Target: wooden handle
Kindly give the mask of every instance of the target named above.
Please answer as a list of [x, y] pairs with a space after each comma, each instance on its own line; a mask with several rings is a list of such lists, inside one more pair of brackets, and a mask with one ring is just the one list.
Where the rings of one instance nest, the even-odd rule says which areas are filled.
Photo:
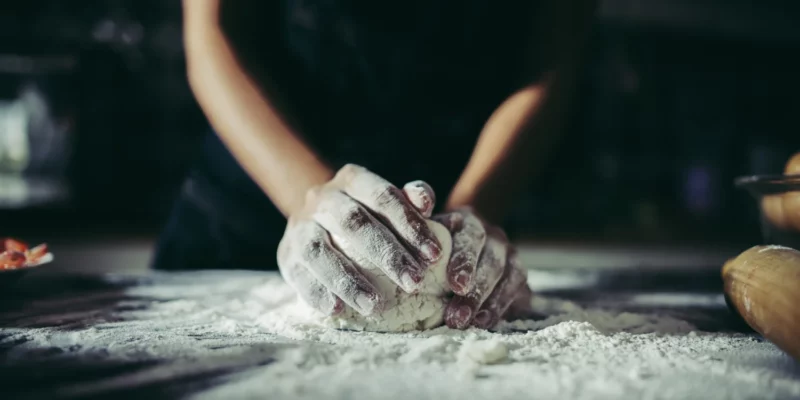
[[725, 264], [722, 269], [725, 293], [734, 308], [752, 328], [795, 358], [800, 360], [800, 251], [780, 246], [757, 246], [749, 249]]

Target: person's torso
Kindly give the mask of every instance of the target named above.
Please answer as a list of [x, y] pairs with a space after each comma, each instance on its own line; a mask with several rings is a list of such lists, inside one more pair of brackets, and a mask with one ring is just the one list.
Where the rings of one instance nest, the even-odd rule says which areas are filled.
[[[407, 179], [429, 179], [436, 189], [452, 185], [465, 165], [482, 127], [495, 108], [521, 85], [520, 77], [535, 11], [536, 1], [441, 0], [392, 3], [357, 0], [283, 0], [278, 11], [279, 46], [286, 50], [288, 62], [277, 80], [284, 84], [284, 92], [291, 92], [293, 114], [301, 122], [303, 134], [333, 166], [349, 162], [364, 165], [400, 185]], [[270, 61], [270, 54], [260, 58]]]

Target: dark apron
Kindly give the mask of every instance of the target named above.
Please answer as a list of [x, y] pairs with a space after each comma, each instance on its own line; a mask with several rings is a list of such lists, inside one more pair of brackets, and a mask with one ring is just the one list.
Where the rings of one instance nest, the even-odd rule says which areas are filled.
[[[466, 164], [482, 127], [493, 110], [519, 86], [518, 74], [532, 8], [530, 2], [449, 1], [417, 2], [392, 11], [374, 2], [315, 0], [289, 0], [284, 3], [283, 36], [288, 58], [296, 64], [276, 80], [297, 83], [290, 89], [300, 105], [295, 113], [303, 123], [303, 135], [333, 168], [349, 163], [364, 165], [399, 186], [413, 179], [426, 179], [437, 192], [441, 204]], [[154, 267], [160, 269], [196, 269], [223, 268], [274, 269], [277, 246], [286, 221], [215, 136], [209, 132], [199, 161], [187, 179], [157, 246]]]

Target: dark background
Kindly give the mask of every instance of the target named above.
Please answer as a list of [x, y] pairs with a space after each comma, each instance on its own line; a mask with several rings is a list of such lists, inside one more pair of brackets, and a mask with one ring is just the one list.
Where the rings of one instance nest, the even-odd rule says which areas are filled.
[[[800, 3], [792, 1], [694, 0], [603, 0], [575, 108], [567, 132], [543, 175], [520, 200], [507, 227], [517, 236], [591, 241], [680, 242], [758, 242], [759, 236], [755, 202], [731, 184], [738, 175], [780, 172], [787, 158], [800, 148], [800, 97]], [[71, 1], [2, 2], [0, 14], [0, 144], [14, 132], [27, 132], [31, 160], [27, 167], [11, 164], [0, 149], [0, 235], [43, 238], [79, 235], [153, 236], [158, 232], [207, 125], [190, 92], [186, 81], [181, 39], [180, 2], [159, 0]], [[28, 128], [21, 131], [15, 123], [28, 120]]]

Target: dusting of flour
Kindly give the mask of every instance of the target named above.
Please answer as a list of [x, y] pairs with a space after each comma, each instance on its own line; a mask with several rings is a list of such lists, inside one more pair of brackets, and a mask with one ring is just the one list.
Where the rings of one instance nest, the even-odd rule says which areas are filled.
[[[537, 311], [551, 315], [546, 320], [505, 322], [496, 333], [475, 329], [457, 331], [442, 327], [426, 331], [389, 334], [331, 329], [298, 310], [301, 305], [289, 287], [275, 274], [223, 272], [180, 274], [156, 274], [154, 279], [126, 289], [124, 303], [101, 314], [95, 310], [79, 316], [83, 298], [36, 303], [36, 307], [64, 310], [64, 316], [4, 316], [16, 320], [16, 328], [0, 328], [0, 345], [13, 345], [9, 358], [50, 357], [53, 352], [44, 353], [39, 349], [57, 347], [63, 354], [83, 353], [114, 360], [171, 360], [160, 369], [148, 371], [106, 385], [122, 387], [132, 381], [149, 382], [188, 371], [196, 374], [214, 363], [245, 362], [268, 350], [269, 363], [253, 361], [245, 371], [232, 373], [192, 396], [201, 399], [460, 399], [672, 399], [784, 399], [800, 397], [800, 366], [772, 345], [745, 334], [699, 332], [687, 322], [661, 316], [586, 309], [569, 302], [538, 298], [533, 301]], [[73, 394], [91, 395], [93, 387], [78, 384]], [[74, 324], [78, 318], [92, 323]]]

